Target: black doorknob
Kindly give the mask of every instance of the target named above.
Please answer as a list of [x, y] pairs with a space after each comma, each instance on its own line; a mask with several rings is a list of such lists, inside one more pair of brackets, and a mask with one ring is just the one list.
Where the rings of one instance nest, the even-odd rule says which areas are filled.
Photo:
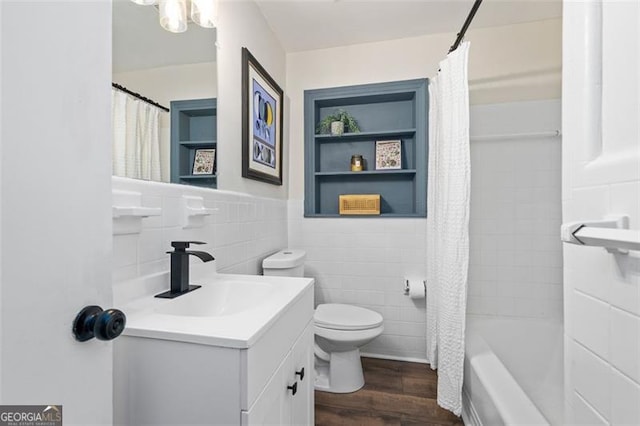
[[110, 309], [104, 310], [98, 306], [92, 305], [82, 309], [75, 319], [73, 325], [73, 333], [77, 341], [83, 342], [91, 339], [94, 337], [100, 340], [111, 340], [119, 336], [124, 330], [126, 323], [126, 316], [122, 311], [115, 309]]
[[289, 386], [287, 386], [287, 390], [288, 389], [292, 391], [292, 395], [295, 395], [297, 392], [297, 382], [294, 382], [294, 384]]
[[301, 381], [303, 381], [305, 373], [305, 369], [303, 366], [300, 371], [296, 371], [295, 374], [299, 376]]

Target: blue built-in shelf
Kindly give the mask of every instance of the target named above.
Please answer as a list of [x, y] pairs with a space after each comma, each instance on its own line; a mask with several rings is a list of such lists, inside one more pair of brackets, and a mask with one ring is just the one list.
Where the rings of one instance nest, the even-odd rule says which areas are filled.
[[[313, 90], [305, 91], [305, 217], [339, 218], [338, 196], [344, 194], [381, 194], [381, 218], [426, 217], [428, 100], [427, 79], [414, 80]], [[358, 122], [361, 132], [338, 135], [316, 134], [317, 125], [321, 120], [338, 109], [343, 109], [350, 113]], [[375, 170], [375, 151], [376, 141], [401, 140], [401, 169], [387, 170]], [[350, 172], [350, 159], [353, 154], [362, 155], [365, 161], [365, 170], [360, 172]]]
[[212, 175], [184, 175], [180, 176], [181, 181], [182, 180], [200, 180], [215, 179], [218, 177], [214, 174]]
[[189, 147], [199, 147], [203, 145], [215, 145], [218, 143], [214, 140], [201, 140], [199, 141], [179, 141], [179, 145]]
[[416, 128], [411, 129], [405, 129], [369, 132], [348, 133], [338, 136], [327, 134], [316, 134], [315, 138], [317, 142], [339, 142], [346, 141], [369, 140], [374, 139], [379, 140], [383, 139], [402, 138], [413, 137], [416, 132]]
[[364, 176], [379, 175], [381, 176], [393, 174], [402, 174], [411, 175], [416, 174], [416, 169], [398, 169], [396, 170], [377, 170], [371, 171], [369, 170], [357, 172], [348, 171], [326, 172], [316, 172], [315, 175], [318, 176]]
[[[171, 174], [171, 182], [215, 188], [217, 187], [217, 178], [216, 174], [206, 175], [192, 175], [196, 149], [217, 149], [217, 102], [215, 98], [204, 99], [174, 101], [170, 102], [171, 128]], [[214, 166], [214, 173], [218, 155], [216, 151]]]

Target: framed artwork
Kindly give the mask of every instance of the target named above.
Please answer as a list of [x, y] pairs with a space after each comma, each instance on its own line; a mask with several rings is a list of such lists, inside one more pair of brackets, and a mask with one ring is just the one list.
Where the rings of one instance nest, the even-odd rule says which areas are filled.
[[214, 173], [215, 155], [215, 149], [196, 149], [195, 152], [193, 167], [192, 172], [193, 175], [210, 175]]
[[400, 169], [402, 168], [401, 159], [401, 140], [390, 140], [388, 141], [376, 141], [376, 170], [389, 170]]
[[242, 48], [242, 176], [248, 178], [282, 186], [282, 156], [283, 91], [273, 79], [246, 48]]

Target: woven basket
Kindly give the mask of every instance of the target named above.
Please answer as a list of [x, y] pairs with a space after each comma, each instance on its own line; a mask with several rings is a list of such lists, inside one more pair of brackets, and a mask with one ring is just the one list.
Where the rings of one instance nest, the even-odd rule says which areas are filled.
[[340, 215], [380, 215], [380, 194], [348, 194], [346, 195], [339, 195], [339, 211]]

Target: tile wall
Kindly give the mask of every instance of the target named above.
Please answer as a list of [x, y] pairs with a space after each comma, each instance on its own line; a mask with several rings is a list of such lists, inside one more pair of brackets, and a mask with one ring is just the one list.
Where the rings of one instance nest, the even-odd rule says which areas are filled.
[[304, 275], [316, 278], [315, 303], [346, 303], [371, 309], [383, 315], [385, 328], [382, 335], [362, 349], [362, 353], [425, 361], [426, 352], [425, 329], [425, 299], [414, 301], [403, 294], [404, 277], [415, 277], [424, 279], [426, 272], [426, 219], [342, 219], [303, 218], [303, 200], [289, 200], [289, 243], [291, 247], [307, 250], [307, 259]]
[[473, 315], [562, 319], [562, 247], [559, 237], [561, 217], [561, 142], [559, 137], [515, 137], [493, 139], [481, 137], [491, 135], [530, 135], [535, 132], [557, 131], [560, 127], [560, 101], [538, 101], [480, 106], [473, 107], [471, 113], [471, 136], [482, 136], [471, 141], [472, 178], [471, 183], [470, 258], [467, 312]]
[[[471, 247], [468, 307], [469, 314], [562, 319], [562, 248], [558, 237], [561, 218], [560, 142], [558, 138], [515, 139], [472, 141], [472, 179], [470, 239]], [[306, 275], [316, 278], [316, 303], [347, 303], [371, 309], [383, 314], [385, 330], [379, 338], [363, 348], [363, 353], [406, 359], [425, 360], [426, 346], [425, 302], [408, 299], [402, 292], [405, 277], [418, 277], [422, 279], [426, 276], [426, 219], [341, 219], [303, 218], [303, 200], [289, 200], [289, 246], [307, 250]], [[475, 106], [471, 112], [471, 135], [520, 134], [560, 129], [560, 101], [552, 100]]]
[[[113, 236], [114, 261], [112, 279], [114, 283], [145, 275], [169, 270], [169, 257], [165, 252], [171, 250], [171, 240], [199, 240], [208, 244], [197, 248], [210, 253], [216, 258], [216, 266], [219, 272], [227, 273], [258, 274], [262, 272], [261, 263], [264, 257], [287, 246], [287, 209], [285, 200], [258, 197], [226, 191], [214, 191], [180, 185], [154, 183], [113, 177], [113, 189], [142, 192], [144, 207], [162, 207], [162, 216], [143, 219], [142, 233]], [[213, 215], [205, 218], [205, 227], [184, 230], [181, 224], [181, 195], [203, 196], [205, 207], [220, 209]], [[194, 263], [200, 260], [192, 259]]]
[[[604, 219], [607, 215], [629, 215], [630, 234], [640, 239], [640, 128], [637, 123], [640, 112], [640, 93], [638, 75], [640, 67], [640, 2], [565, 2], [563, 13], [564, 38], [563, 59], [563, 126], [565, 133], [563, 155], [563, 221], [568, 222]], [[608, 425], [640, 425], [640, 251], [614, 255], [601, 248], [564, 244], [565, 316], [565, 376], [568, 423]], [[585, 73], [586, 68], [594, 74]]]
[[[144, 219], [142, 233], [114, 236], [113, 282], [169, 270], [167, 251], [172, 240], [185, 239], [203, 240], [209, 244], [202, 249], [213, 253], [220, 272], [260, 274], [262, 258], [284, 247], [299, 248], [307, 250], [306, 275], [316, 278], [316, 303], [348, 303], [374, 310], [384, 315], [384, 334], [365, 347], [363, 353], [406, 359], [425, 360], [425, 305], [423, 300], [414, 301], [402, 294], [405, 277], [423, 279], [426, 274], [426, 219], [304, 219], [302, 200], [279, 200], [229, 192], [114, 178], [113, 188], [142, 192], [144, 206], [162, 208], [162, 216]], [[522, 140], [472, 142], [472, 168], [471, 251], [468, 312], [472, 314], [559, 318], [562, 314], [562, 295], [561, 248], [557, 236], [560, 219], [560, 142], [556, 139]], [[535, 130], [528, 127], [532, 114], [558, 117], [559, 101], [549, 101], [474, 107], [472, 111], [472, 134], [521, 133]], [[180, 222], [181, 195], [198, 195], [204, 197], [206, 207], [218, 208], [219, 212], [207, 218], [204, 228], [183, 229]], [[505, 115], [510, 110], [510, 128], [489, 125]], [[537, 130], [559, 128], [552, 118], [539, 121]]]

